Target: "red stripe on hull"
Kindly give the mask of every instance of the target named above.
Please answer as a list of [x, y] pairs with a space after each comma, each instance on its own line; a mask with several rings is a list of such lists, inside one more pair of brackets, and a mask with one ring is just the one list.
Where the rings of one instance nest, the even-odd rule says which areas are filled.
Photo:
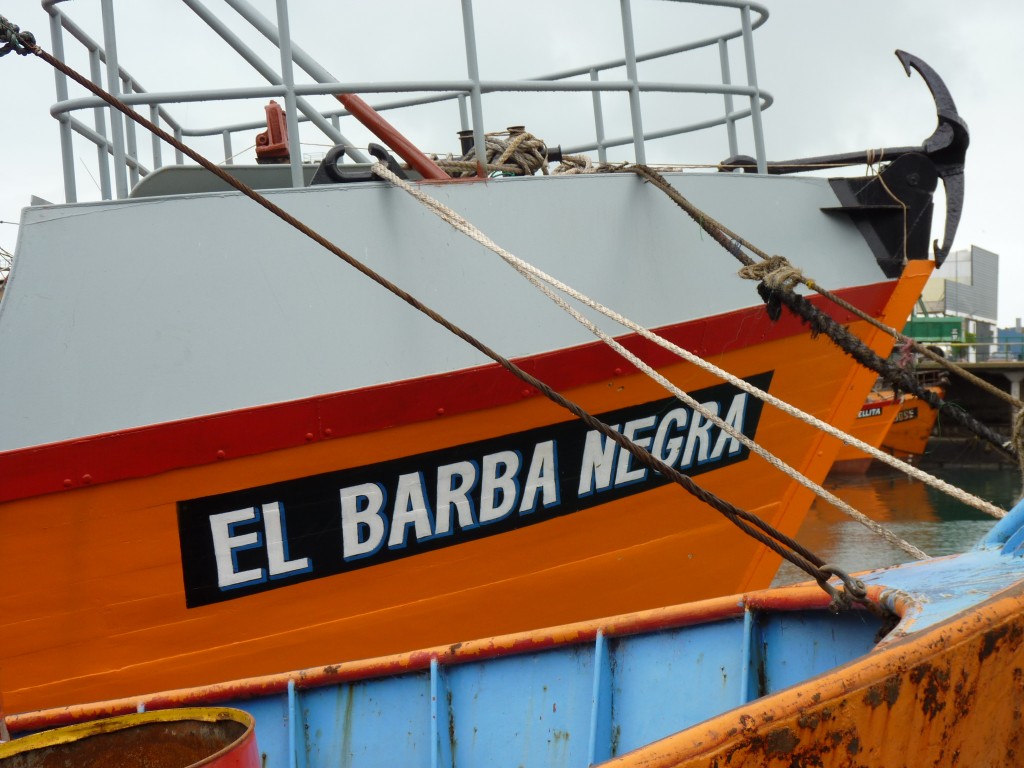
[[[273, 404], [0, 453], [0, 502], [202, 465], [469, 412], [502, 406], [540, 395], [494, 363], [487, 366], [277, 404]], [[664, 338], [707, 359], [760, 343], [768, 342], [807, 332], [797, 318], [788, 312], [777, 322], [770, 322], [763, 307], [755, 307], [659, 329]], [[600, 341], [595, 343], [519, 359], [516, 364], [559, 391], [635, 372], [635, 368]], [[888, 298], [894, 284], [885, 282], [839, 292], [846, 300], [872, 315], [878, 315]], [[634, 334], [624, 338], [624, 345], [655, 367], [674, 360], [673, 354]], [[829, 303], [828, 310], [840, 323], [854, 318]], [[816, 305], [826, 303], [819, 297], [814, 298]]]

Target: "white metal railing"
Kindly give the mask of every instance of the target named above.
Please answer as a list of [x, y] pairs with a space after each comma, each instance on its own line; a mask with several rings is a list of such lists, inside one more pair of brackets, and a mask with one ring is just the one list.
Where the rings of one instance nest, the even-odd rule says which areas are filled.
[[[277, 0], [277, 24], [270, 21], [244, 0], [222, 0], [280, 49], [280, 72], [264, 61], [199, 0], [181, 1], [268, 81], [268, 86], [200, 91], [150, 93], [118, 63], [112, 0], [102, 0], [103, 46], [90, 37], [57, 6], [60, 0], [41, 0], [49, 16], [53, 54], [64, 61], [65, 31], [87, 50], [91, 79], [132, 106], [148, 106], [150, 120], [173, 133], [177, 138], [222, 136], [226, 164], [232, 163], [232, 135], [265, 127], [264, 122], [245, 122], [201, 128], [184, 128], [169, 112], [166, 105], [205, 101], [279, 97], [284, 100], [289, 136], [298, 137], [299, 122], [313, 123], [333, 143], [348, 146], [347, 156], [356, 163], [369, 160], [342, 134], [340, 119], [350, 114], [344, 108], [320, 112], [303, 97], [339, 94], [426, 94], [374, 105], [377, 112], [448, 101], [457, 102], [461, 131], [471, 133], [478, 157], [483, 157], [484, 137], [483, 95], [498, 92], [591, 92], [593, 105], [594, 139], [563, 148], [568, 154], [597, 150], [599, 160], [605, 162], [607, 149], [633, 144], [635, 162], [646, 162], [645, 142], [716, 127], [725, 126], [730, 156], [738, 154], [736, 122], [750, 118], [758, 170], [765, 173], [765, 155], [760, 112], [772, 104], [772, 96], [758, 88], [752, 35], [769, 17], [764, 6], [743, 0], [671, 0], [676, 3], [720, 7], [738, 12], [739, 25], [715, 36], [638, 54], [633, 33], [631, 0], [619, 0], [623, 37], [623, 57], [524, 80], [501, 81], [481, 79], [478, 66], [472, 0], [461, 0], [468, 75], [467, 79], [439, 81], [340, 82], [292, 41], [288, 27], [287, 0]], [[95, 97], [69, 99], [67, 79], [59, 72], [56, 80], [57, 100], [50, 113], [59, 120], [66, 201], [77, 201], [73, 132], [95, 145], [100, 172], [99, 186], [103, 199], [127, 197], [131, 187], [150, 171], [140, 160], [136, 125]], [[719, 94], [723, 97], [724, 113], [719, 117], [652, 131], [643, 127], [640, 93]], [[696, 84], [641, 81], [637, 65], [711, 47], [718, 49], [722, 82]], [[621, 91], [629, 96], [631, 131], [630, 135], [606, 137], [601, 94]], [[742, 40], [747, 85], [732, 84], [728, 41]], [[291, 183], [302, 186], [301, 151], [291, 152]], [[154, 136], [151, 142], [151, 168], [163, 166], [161, 141]], [[299, 66], [316, 81], [312, 84], [294, 84], [293, 66]], [[745, 97], [749, 106], [737, 110], [732, 98]], [[624, 68], [626, 77], [609, 79], [610, 71]], [[92, 126], [77, 114], [92, 109]], [[184, 157], [176, 151], [174, 163], [184, 164]]]

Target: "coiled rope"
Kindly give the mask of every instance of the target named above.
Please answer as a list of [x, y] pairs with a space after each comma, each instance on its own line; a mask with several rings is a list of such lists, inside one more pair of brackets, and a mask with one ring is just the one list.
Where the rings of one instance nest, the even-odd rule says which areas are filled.
[[[488, 175], [530, 176], [538, 172], [548, 176], [549, 151], [544, 141], [521, 128], [515, 128], [504, 131], [485, 134], [485, 160], [481, 169]], [[475, 146], [460, 158], [433, 158], [437, 165], [455, 178], [475, 177], [479, 171]], [[591, 167], [590, 160], [584, 156], [563, 156], [559, 168], [553, 173], [584, 172]]]

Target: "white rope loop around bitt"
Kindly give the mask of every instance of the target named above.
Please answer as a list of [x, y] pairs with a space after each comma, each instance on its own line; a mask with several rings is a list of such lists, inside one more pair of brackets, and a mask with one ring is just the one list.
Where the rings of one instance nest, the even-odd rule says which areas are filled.
[[[710, 412], [602, 331], [538, 281], [543, 281], [677, 355], [758, 398], [848, 444], [879, 454], [884, 460], [891, 457], [778, 399], [668, 341], [598, 303], [504, 250], [455, 212], [397, 177], [379, 163], [373, 167], [374, 173], [410, 194], [452, 226], [498, 255], [528, 279], [552, 300], [637, 367], [677, 397], [777, 468], [824, 499], [914, 557], [927, 557], [921, 550], [902, 540], [804, 476]], [[901, 465], [923, 476], [919, 478], [971, 505], [997, 517], [1005, 515], [1004, 511], [897, 460]]]

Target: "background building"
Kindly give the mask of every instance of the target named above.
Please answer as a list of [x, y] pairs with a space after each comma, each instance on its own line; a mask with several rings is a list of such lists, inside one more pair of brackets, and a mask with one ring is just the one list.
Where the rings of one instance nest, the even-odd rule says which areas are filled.
[[972, 245], [968, 250], [953, 251], [928, 281], [918, 307], [905, 328], [905, 333], [919, 341], [938, 345], [954, 358], [976, 361], [988, 360], [991, 354], [998, 354], [997, 337], [999, 254]]

